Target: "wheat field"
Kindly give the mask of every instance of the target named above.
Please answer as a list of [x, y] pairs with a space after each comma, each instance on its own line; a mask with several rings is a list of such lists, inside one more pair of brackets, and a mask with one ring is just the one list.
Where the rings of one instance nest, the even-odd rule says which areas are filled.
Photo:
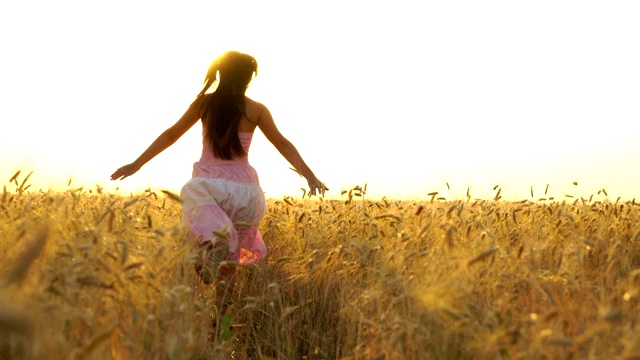
[[265, 262], [239, 268], [231, 313], [218, 333], [210, 331], [214, 287], [204, 285], [193, 271], [194, 253], [184, 242], [179, 199], [169, 192], [151, 190], [129, 196], [105, 193], [99, 187], [52, 192], [30, 191], [27, 176], [19, 173], [6, 183], [0, 201], [0, 359], [613, 359], [640, 359], [638, 300], [640, 293], [640, 207], [635, 203], [609, 199], [605, 190], [586, 198], [534, 199], [515, 202], [501, 201], [499, 186], [493, 200], [446, 200], [433, 193], [424, 201], [367, 200], [363, 186], [344, 191], [341, 200], [273, 198], [260, 228], [270, 253]]

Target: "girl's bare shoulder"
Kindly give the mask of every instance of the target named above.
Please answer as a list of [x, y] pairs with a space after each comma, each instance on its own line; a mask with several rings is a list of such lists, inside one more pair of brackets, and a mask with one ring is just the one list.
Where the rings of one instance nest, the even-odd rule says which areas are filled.
[[263, 115], [266, 108], [263, 104], [252, 99], [246, 96], [245, 107], [245, 114], [250, 123], [254, 126], [259, 124], [260, 120], [264, 115]]
[[246, 106], [248, 106], [254, 109], [259, 111], [266, 107], [266, 106], [259, 102], [248, 97], [244, 97], [246, 98]]

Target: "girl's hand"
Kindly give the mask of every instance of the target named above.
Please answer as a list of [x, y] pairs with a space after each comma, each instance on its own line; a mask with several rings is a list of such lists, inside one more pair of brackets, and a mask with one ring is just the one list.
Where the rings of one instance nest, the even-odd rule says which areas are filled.
[[134, 163], [133, 163], [121, 167], [117, 170], [111, 175], [111, 180], [114, 180], [123, 179], [136, 173], [140, 168], [140, 166], [139, 166]]
[[329, 190], [321, 181], [314, 176], [314, 177], [308, 180], [308, 184], [310, 189], [309, 195], [317, 195], [317, 192], [323, 196], [324, 196], [325, 191]]

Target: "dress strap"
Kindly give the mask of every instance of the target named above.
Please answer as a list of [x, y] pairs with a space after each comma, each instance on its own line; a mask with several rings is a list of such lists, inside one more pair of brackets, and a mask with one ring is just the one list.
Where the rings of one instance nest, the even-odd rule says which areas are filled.
[[243, 115], [247, 120], [248, 121], [253, 124], [257, 125], [259, 124], [258, 121], [255, 121], [255, 122], [250, 119], [246, 114], [247, 113], [243, 111]]

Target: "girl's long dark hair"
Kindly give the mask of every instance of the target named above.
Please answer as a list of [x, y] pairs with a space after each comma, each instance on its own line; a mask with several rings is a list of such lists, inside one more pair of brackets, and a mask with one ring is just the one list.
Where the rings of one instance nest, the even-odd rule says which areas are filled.
[[[251, 79], [257, 72], [257, 63], [252, 56], [235, 51], [228, 51], [213, 61], [206, 75], [203, 88], [196, 98], [194, 103], [205, 128], [205, 138], [209, 144], [215, 157], [226, 160], [230, 160], [235, 156], [243, 156], [247, 154], [241, 145], [238, 133], [238, 125], [241, 119], [245, 114], [245, 92]], [[217, 79], [217, 87], [212, 94], [207, 92]]]

